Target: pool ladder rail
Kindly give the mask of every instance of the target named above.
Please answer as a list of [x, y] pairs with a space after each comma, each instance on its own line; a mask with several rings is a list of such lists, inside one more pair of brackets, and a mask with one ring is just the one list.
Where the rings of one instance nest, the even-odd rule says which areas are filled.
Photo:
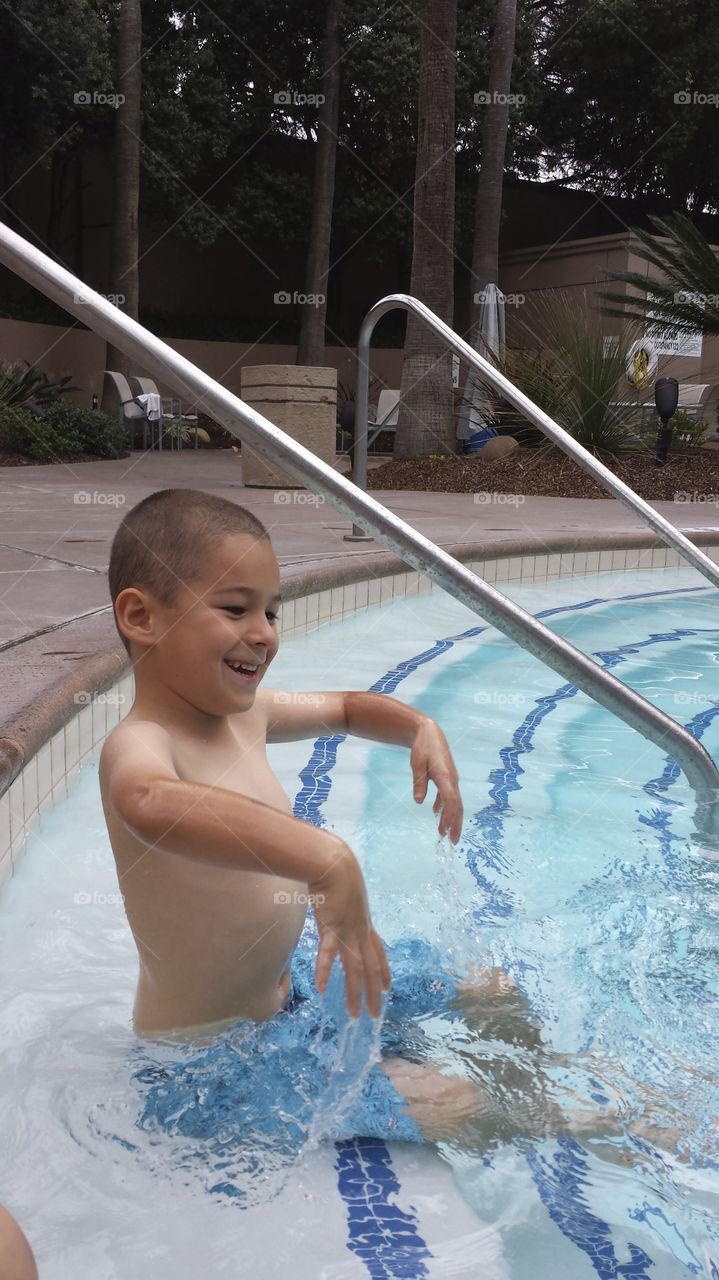
[[376, 321], [390, 309], [401, 308], [412, 312], [544, 433], [631, 509], [667, 543], [676, 549], [713, 584], [719, 586], [719, 569], [705, 554], [572, 439], [569, 435], [422, 303], [405, 294], [388, 295], [371, 309], [361, 327], [358, 345], [357, 425], [353, 484], [212, 378], [14, 231], [0, 222], [0, 261], [182, 396], [196, 404], [239, 439], [321, 496], [353, 523], [353, 529], [375, 537], [416, 569], [668, 754], [681, 766], [697, 798], [696, 820], [699, 838], [712, 844], [719, 835], [719, 772], [703, 746], [681, 725], [472, 572], [366, 493], [367, 394], [370, 338]]

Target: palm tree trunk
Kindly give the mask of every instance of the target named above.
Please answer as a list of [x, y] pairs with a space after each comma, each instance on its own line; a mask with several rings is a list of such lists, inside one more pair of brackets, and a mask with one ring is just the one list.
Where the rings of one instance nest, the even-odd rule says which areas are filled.
[[[120, 0], [117, 37], [117, 93], [124, 98], [117, 110], [116, 131], [112, 291], [120, 308], [133, 318], [138, 319], [139, 291], [139, 239], [138, 226], [141, 131], [141, 53], [142, 33], [141, 0]], [[107, 367], [129, 374], [133, 362], [121, 352], [108, 344], [107, 353]]]
[[[453, 320], [454, 274], [455, 125], [455, 79], [457, 0], [425, 0], [420, 15], [420, 64], [417, 145], [414, 204], [413, 247], [410, 292], [450, 325]], [[453, 398], [451, 380], [451, 355], [426, 328], [409, 315], [404, 351], [399, 414], [395, 443], [396, 458], [454, 452]]]
[[503, 183], [509, 116], [509, 99], [516, 32], [517, 0], [499, 0], [491, 48], [488, 101], [483, 107], [484, 115], [481, 137], [481, 164], [478, 177], [472, 262], [472, 319], [473, 341], [477, 341], [480, 302], [473, 301], [488, 283], [498, 283], [499, 235], [501, 216]]
[[323, 46], [323, 67], [322, 90], [325, 99], [320, 106], [311, 222], [306, 273], [306, 295], [323, 300], [317, 303], [303, 305], [297, 359], [299, 365], [325, 365], [325, 332], [331, 235], [335, 179], [338, 122], [339, 118], [340, 50], [338, 15], [338, 0], [328, 0]]

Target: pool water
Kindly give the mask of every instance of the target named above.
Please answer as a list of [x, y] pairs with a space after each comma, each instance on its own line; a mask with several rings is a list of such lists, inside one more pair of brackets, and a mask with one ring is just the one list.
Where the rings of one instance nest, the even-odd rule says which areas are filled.
[[[376, 608], [282, 646], [269, 681], [278, 688], [370, 688], [397, 696], [440, 721], [458, 764], [466, 817], [459, 847], [438, 841], [430, 802], [414, 804], [407, 751], [343, 737], [272, 746], [269, 756], [300, 817], [337, 829], [355, 849], [365, 870], [375, 926], [391, 948], [432, 947], [446, 969], [459, 975], [474, 964], [499, 966], [514, 979], [525, 1011], [511, 1026], [428, 1013], [416, 1021], [422, 1056], [475, 1080], [514, 1127], [433, 1146], [328, 1138], [326, 1115], [306, 1124], [293, 1153], [227, 1125], [205, 1140], [140, 1122], [146, 1105], [130, 1021], [136, 969], [135, 950], [122, 910], [99, 799], [96, 758], [83, 767], [66, 801], [44, 814], [0, 903], [0, 1035], [3, 1046], [0, 1197], [21, 1221], [36, 1251], [43, 1280], [89, 1274], [96, 1280], [281, 1274], [290, 1266], [298, 1277], [477, 1276], [510, 1280], [719, 1276], [719, 1227], [717, 854], [696, 836], [692, 791], [665, 755], [443, 593], [437, 591]], [[512, 585], [501, 589], [681, 722], [719, 759], [719, 619], [716, 594], [691, 569], [603, 574], [535, 588]], [[366, 1073], [377, 1038], [346, 1039], [332, 1101], [341, 1114], [342, 1086]], [[540, 1132], [532, 1089], [538, 1075], [564, 1115], [584, 1118], [584, 1132]], [[200, 1063], [208, 1091], [249, 1047], [234, 1041]], [[176, 1050], [175, 1066], [197, 1050]]]

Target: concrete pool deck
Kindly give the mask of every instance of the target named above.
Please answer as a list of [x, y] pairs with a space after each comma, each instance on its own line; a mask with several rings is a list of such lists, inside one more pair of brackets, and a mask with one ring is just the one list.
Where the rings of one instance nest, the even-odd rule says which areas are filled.
[[[233, 450], [176, 452], [136, 452], [123, 460], [0, 468], [0, 649], [3, 661], [3, 708], [0, 714], [0, 793], [47, 736], [50, 727], [72, 711], [71, 689], [103, 687], [120, 675], [127, 661], [109, 608], [106, 572], [113, 535], [125, 512], [149, 493], [165, 487], [200, 488], [248, 506], [269, 528], [289, 598], [345, 580], [354, 581], [397, 572], [400, 561], [376, 542], [354, 543], [342, 541], [351, 524], [331, 507], [309, 501], [307, 491], [244, 488], [240, 458]], [[441, 547], [463, 559], [500, 548], [504, 556], [613, 546], [658, 547], [660, 541], [630, 512], [614, 499], [518, 498], [502, 494], [453, 494], [378, 490], [375, 497]], [[663, 503], [652, 505], [700, 543], [719, 542], [719, 515], [714, 505]]]

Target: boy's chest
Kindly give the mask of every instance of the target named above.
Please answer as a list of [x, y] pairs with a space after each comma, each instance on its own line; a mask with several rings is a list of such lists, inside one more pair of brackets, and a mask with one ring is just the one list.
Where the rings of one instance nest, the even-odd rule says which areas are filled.
[[233, 731], [233, 740], [221, 748], [199, 743], [174, 742], [173, 756], [178, 775], [185, 781], [201, 783], [237, 792], [287, 812], [291, 811], [289, 799], [267, 760], [264, 736], [259, 730], [255, 734], [244, 726], [242, 732]]

